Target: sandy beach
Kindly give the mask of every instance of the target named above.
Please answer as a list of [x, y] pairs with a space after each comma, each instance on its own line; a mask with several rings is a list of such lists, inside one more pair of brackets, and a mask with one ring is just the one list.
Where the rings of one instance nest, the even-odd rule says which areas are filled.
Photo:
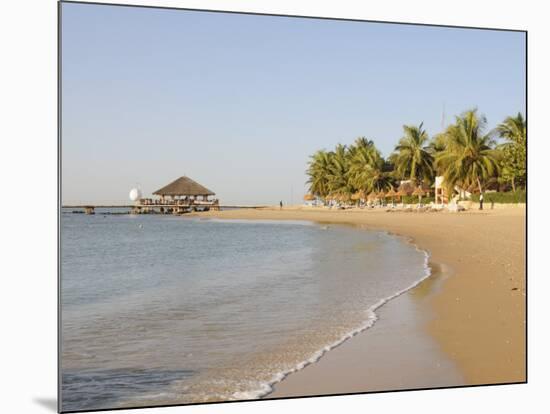
[[526, 362], [525, 223], [526, 211], [524, 205], [480, 211], [474, 210], [458, 213], [420, 213], [386, 212], [382, 210], [352, 210], [338, 211], [320, 208], [299, 207], [231, 210], [216, 212], [193, 213], [198, 216], [231, 219], [308, 220], [325, 223], [350, 224], [369, 229], [389, 232], [406, 238], [429, 253], [433, 276], [413, 289], [386, 304], [377, 311], [379, 319], [375, 326], [354, 337], [326, 354], [321, 360], [284, 379], [268, 397], [274, 398], [301, 395], [312, 395], [462, 385], [525, 382], [526, 378]]

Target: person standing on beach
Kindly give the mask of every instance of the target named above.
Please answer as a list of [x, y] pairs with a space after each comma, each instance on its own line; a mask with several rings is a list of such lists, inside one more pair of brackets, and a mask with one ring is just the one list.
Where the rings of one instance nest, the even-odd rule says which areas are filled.
[[479, 206], [479, 210], [483, 210], [483, 193], [480, 193], [479, 201], [480, 205]]
[[280, 204], [280, 208], [282, 211], [283, 204], [282, 199], [279, 204]]

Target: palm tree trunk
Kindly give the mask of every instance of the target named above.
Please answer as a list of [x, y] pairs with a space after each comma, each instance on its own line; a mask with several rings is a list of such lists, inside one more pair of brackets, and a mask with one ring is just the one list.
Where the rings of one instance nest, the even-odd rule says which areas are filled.
[[513, 177], [511, 180], [512, 188], [513, 192], [514, 192], [516, 191], [515, 186], [515, 180]]

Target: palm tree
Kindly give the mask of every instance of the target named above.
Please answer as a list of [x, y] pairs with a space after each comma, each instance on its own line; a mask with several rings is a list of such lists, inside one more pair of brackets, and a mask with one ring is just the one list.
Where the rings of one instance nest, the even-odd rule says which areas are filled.
[[362, 152], [366, 154], [370, 153], [376, 149], [373, 141], [368, 139], [365, 137], [358, 137], [353, 144], [348, 147], [348, 154], [350, 161], [355, 157], [357, 153]]
[[386, 162], [381, 158], [379, 162], [375, 165], [369, 168], [369, 172], [366, 180], [365, 181], [365, 191], [371, 192], [376, 191], [387, 190], [393, 187], [393, 180], [391, 175], [391, 171], [388, 171]]
[[440, 152], [444, 151], [446, 147], [447, 143], [447, 137], [445, 133], [439, 133], [435, 135], [434, 135], [431, 140], [428, 146], [428, 149], [434, 158], [435, 160], [436, 155]]
[[331, 162], [328, 169], [328, 188], [331, 193], [337, 194], [350, 195], [352, 191], [348, 176], [349, 170], [349, 159], [347, 147], [341, 144], [338, 144], [331, 158]]
[[373, 142], [362, 137], [357, 139], [349, 151], [349, 174], [348, 176], [350, 185], [352, 186], [354, 190], [362, 190], [367, 191], [367, 183], [371, 177], [373, 168], [380, 164], [382, 158], [379, 151], [376, 148]]
[[497, 151], [493, 148], [494, 143], [489, 134], [484, 134], [487, 121], [485, 117], [477, 115], [477, 110], [473, 109], [465, 112], [456, 118], [455, 124], [449, 126], [444, 133], [446, 143], [445, 148], [436, 155], [436, 167], [442, 170], [447, 189], [451, 190], [458, 184], [464, 189], [470, 189], [476, 185], [481, 194], [483, 190], [482, 183], [499, 171], [499, 157]]
[[397, 174], [402, 178], [407, 177], [417, 183], [424, 182], [429, 182], [433, 179], [434, 173], [433, 162], [434, 160], [430, 150], [428, 133], [423, 129], [423, 122], [418, 126], [403, 125], [404, 135], [396, 146], [394, 155], [390, 158], [395, 165]]
[[330, 193], [328, 175], [329, 177], [329, 169], [331, 165], [333, 153], [324, 150], [320, 150], [310, 157], [311, 158], [308, 169], [306, 173], [309, 177], [308, 181], [309, 185], [309, 190], [311, 194], [324, 198]]
[[498, 147], [503, 153], [502, 171], [504, 178], [511, 182], [513, 191], [515, 188], [516, 179], [519, 179], [522, 183], [525, 179], [526, 173], [526, 123], [521, 113], [519, 113], [514, 117], [507, 117], [502, 123], [498, 125], [495, 132], [506, 141]]
[[439, 176], [443, 174], [442, 168], [436, 164], [435, 160], [439, 157], [439, 154], [446, 150], [447, 142], [447, 135], [443, 132], [444, 133], [439, 133], [433, 136], [429, 144], [429, 151], [432, 156], [434, 161], [433, 166], [434, 172], [434, 176]]
[[526, 141], [526, 123], [521, 113], [519, 113], [514, 117], [507, 117], [504, 122], [498, 125], [496, 129], [502, 138], [505, 138], [508, 142], [524, 144]]

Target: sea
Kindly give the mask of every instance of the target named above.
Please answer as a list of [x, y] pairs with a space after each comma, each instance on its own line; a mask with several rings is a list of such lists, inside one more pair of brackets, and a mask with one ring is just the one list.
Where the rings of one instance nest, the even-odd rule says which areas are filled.
[[428, 255], [402, 239], [385, 233], [348, 226], [296, 221], [266, 221], [224, 220], [164, 215], [105, 214], [113, 212], [97, 210], [95, 215], [75, 214], [64, 210], [61, 215], [61, 342], [61, 402], [63, 411], [70, 411], [256, 399], [269, 395], [275, 385], [288, 375], [315, 362], [333, 348], [377, 322], [376, 309], [429, 276]]

